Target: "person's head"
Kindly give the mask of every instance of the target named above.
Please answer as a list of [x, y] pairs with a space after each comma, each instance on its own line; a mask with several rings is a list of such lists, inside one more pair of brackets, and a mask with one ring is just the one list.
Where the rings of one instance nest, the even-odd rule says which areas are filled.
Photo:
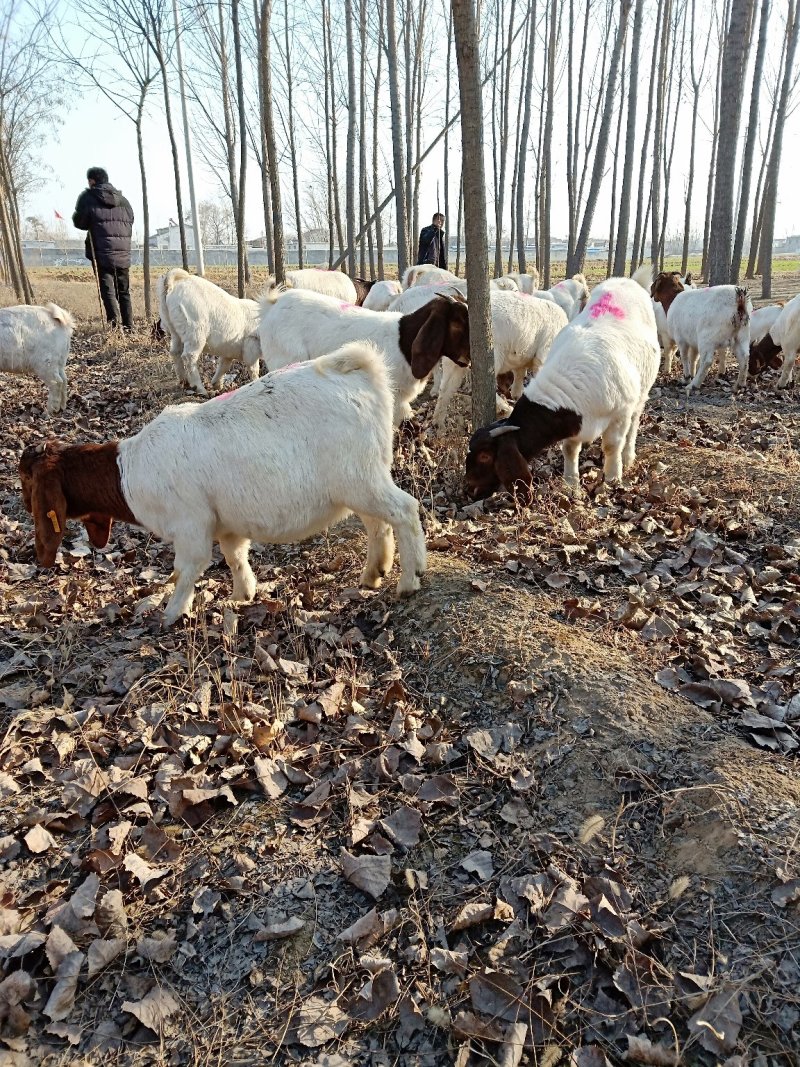
[[87, 180], [90, 187], [97, 185], [108, 183], [109, 180], [108, 175], [105, 169], [98, 167], [91, 167], [87, 172]]
[[441, 213], [438, 212], [433, 215], [432, 223], [439, 228], [444, 228], [445, 216]]

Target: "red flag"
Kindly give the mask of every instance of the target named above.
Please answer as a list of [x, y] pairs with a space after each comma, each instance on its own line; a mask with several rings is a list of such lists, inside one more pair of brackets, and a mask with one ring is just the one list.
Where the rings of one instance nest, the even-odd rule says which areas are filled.
[[59, 212], [54, 210], [54, 212], [55, 218], [61, 221], [64, 221], [63, 217]]

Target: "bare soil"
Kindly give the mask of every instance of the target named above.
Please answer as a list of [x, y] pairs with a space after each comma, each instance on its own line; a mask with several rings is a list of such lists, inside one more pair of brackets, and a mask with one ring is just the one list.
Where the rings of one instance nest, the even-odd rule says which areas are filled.
[[40, 383], [5, 378], [0, 403], [0, 1063], [404, 1065], [651, 1063], [775, 1067], [800, 1063], [800, 572], [800, 409], [794, 392], [777, 393], [769, 377], [733, 397], [731, 370], [687, 403], [678, 381], [659, 382], [642, 425], [638, 462], [626, 487], [608, 492], [599, 481], [599, 449], [585, 449], [581, 500], [563, 492], [557, 452], [537, 464], [537, 504], [519, 511], [503, 495], [466, 510], [460, 489], [467, 396], [443, 439], [426, 431], [427, 401], [397, 448], [396, 479], [420, 498], [430, 550], [423, 590], [409, 602], [356, 589], [366, 539], [351, 521], [304, 545], [253, 549], [259, 597], [244, 610], [227, 606], [231, 577], [218, 555], [198, 589], [196, 618], [163, 632], [158, 607], [171, 566], [170, 550], [141, 531], [116, 525], [108, 550], [94, 553], [76, 523], [53, 571], [39, 572], [15, 471], [23, 445], [52, 434], [77, 442], [131, 434], [168, 403], [181, 402], [166, 351], [144, 333], [121, 343], [94, 323], [75, 337], [68, 411], [46, 424]]

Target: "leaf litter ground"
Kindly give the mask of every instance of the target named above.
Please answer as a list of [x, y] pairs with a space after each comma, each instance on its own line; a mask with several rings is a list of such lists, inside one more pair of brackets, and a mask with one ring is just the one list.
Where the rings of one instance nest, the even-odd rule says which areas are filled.
[[459, 487], [465, 438], [456, 426], [440, 440], [417, 428], [399, 439], [396, 478], [422, 500], [431, 563], [421, 593], [407, 603], [356, 589], [365, 537], [354, 521], [304, 545], [254, 550], [260, 596], [244, 610], [225, 605], [231, 579], [218, 555], [199, 587], [195, 620], [164, 633], [158, 608], [171, 567], [170, 550], [139, 530], [116, 525], [108, 550], [94, 553], [75, 523], [55, 571], [39, 574], [15, 475], [20, 449], [47, 434], [92, 441], [130, 434], [178, 395], [165, 352], [143, 336], [121, 343], [84, 330], [76, 339], [71, 406], [47, 428], [40, 419], [41, 386], [12, 379], [2, 398], [2, 590], [0, 664], [0, 1060], [4, 1063], [292, 1063], [321, 1065], [568, 1064], [797, 1064], [800, 1045], [800, 783], [798, 777], [800, 639], [800, 416], [796, 399], [764, 383], [731, 400], [729, 374], [687, 404], [676, 382], [657, 388], [642, 426], [640, 458], [629, 487], [608, 492], [598, 482], [599, 449], [587, 449], [580, 502], [563, 493], [558, 454], [540, 462], [537, 507], [519, 512], [503, 497], [464, 509]]

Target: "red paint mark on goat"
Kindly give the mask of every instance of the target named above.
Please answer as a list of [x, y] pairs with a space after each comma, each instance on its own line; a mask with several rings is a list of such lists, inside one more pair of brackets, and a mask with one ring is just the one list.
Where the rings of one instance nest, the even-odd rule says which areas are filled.
[[212, 398], [210, 402], [219, 401], [224, 399], [235, 394], [238, 391], [234, 389], [235, 390], [229, 390], [223, 393], [219, 394]]
[[619, 306], [614, 303], [611, 293], [604, 293], [600, 300], [591, 307], [590, 312], [591, 317], [596, 319], [605, 314], [610, 314], [619, 319], [625, 319], [625, 313]]

